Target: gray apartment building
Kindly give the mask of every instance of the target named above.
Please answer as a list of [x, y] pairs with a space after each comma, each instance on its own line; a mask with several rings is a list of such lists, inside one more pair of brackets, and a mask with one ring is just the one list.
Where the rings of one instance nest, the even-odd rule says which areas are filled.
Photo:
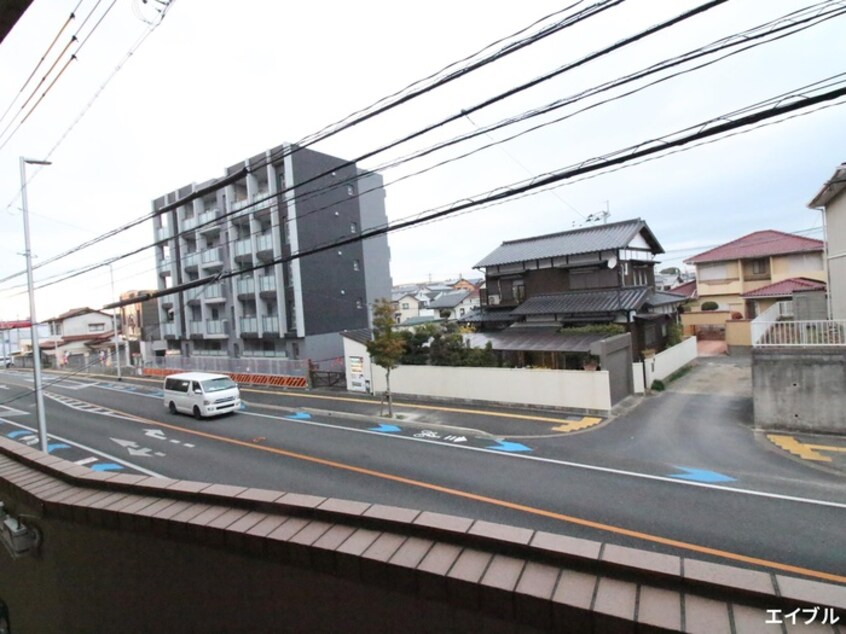
[[381, 176], [347, 164], [345, 160], [285, 143], [227, 168], [222, 178], [180, 188], [153, 201], [158, 287], [160, 291], [219, 274], [220, 280], [160, 297], [161, 336], [168, 350], [190, 356], [271, 357], [321, 361], [344, 354], [339, 331], [370, 326], [370, 307], [377, 298], [391, 296], [390, 252], [385, 235], [352, 242], [293, 259], [288, 257], [345, 240], [387, 222]]

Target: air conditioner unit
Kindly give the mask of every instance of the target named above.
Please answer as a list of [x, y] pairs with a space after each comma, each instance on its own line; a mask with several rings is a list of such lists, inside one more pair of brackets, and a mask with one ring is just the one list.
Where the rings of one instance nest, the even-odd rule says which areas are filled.
[[499, 305], [500, 303], [500, 296], [498, 295], [488, 295], [488, 305]]

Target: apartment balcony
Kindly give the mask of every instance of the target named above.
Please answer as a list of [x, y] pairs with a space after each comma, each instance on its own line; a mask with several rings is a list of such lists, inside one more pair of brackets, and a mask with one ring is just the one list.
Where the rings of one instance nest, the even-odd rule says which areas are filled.
[[225, 302], [225, 295], [223, 283], [216, 283], [208, 286], [204, 289], [203, 297], [206, 303], [216, 303]]
[[234, 255], [236, 261], [246, 261], [251, 262], [253, 257], [253, 248], [251, 239], [247, 238], [235, 242], [234, 247]]
[[164, 295], [159, 298], [160, 306], [163, 308], [169, 308], [173, 307], [175, 299], [175, 294], [171, 294], [169, 295]]
[[255, 218], [260, 219], [268, 218], [270, 215], [272, 210], [276, 203], [276, 197], [266, 191], [264, 192], [259, 192], [253, 196], [253, 205], [251, 209]]
[[183, 256], [182, 260], [182, 264], [183, 268], [187, 271], [197, 271], [199, 267], [200, 255], [198, 252], [193, 252], [187, 254]]
[[200, 305], [202, 297], [202, 292], [197, 289], [192, 289], [184, 292], [185, 303], [189, 305]]
[[172, 237], [172, 233], [170, 227], [164, 226], [156, 228], [156, 233], [155, 233], [157, 241], [161, 241], [166, 240]]
[[279, 323], [279, 318], [276, 316], [262, 316], [262, 331], [266, 334], [280, 334]]
[[157, 264], [157, 271], [160, 276], [168, 276], [172, 274], [171, 267], [172, 261], [169, 259], [160, 259]]
[[230, 202], [229, 207], [230, 212], [229, 219], [235, 224], [242, 224], [249, 223], [251, 215], [250, 213], [251, 209], [246, 207], [251, 202], [246, 198], [241, 200]]
[[251, 276], [250, 278], [240, 279], [236, 280], [236, 293], [239, 298], [253, 298], [255, 294], [255, 284], [254, 280]]
[[203, 268], [206, 269], [222, 268], [224, 263], [223, 260], [223, 251], [222, 247], [215, 247], [203, 251], [201, 255], [201, 263]]
[[258, 236], [256, 240], [256, 254], [258, 258], [267, 261], [273, 259], [273, 235], [269, 233]]
[[193, 338], [197, 338], [201, 337], [205, 334], [202, 321], [189, 321], [187, 325], [188, 333], [189, 337]]
[[181, 219], [180, 223], [180, 227], [181, 231], [190, 231], [196, 228], [198, 223], [198, 219], [195, 215], [190, 217]]
[[216, 235], [220, 233], [221, 229], [221, 223], [213, 222], [220, 217], [220, 211], [217, 207], [213, 209], [207, 210], [199, 215], [199, 226], [198, 231], [204, 235]]
[[258, 335], [258, 318], [254, 316], [249, 316], [240, 318], [240, 326], [241, 336], [244, 337], [252, 336], [254, 337]]
[[177, 338], [176, 322], [164, 322], [160, 324], [160, 333], [163, 338]]
[[226, 320], [207, 320], [205, 324], [205, 334], [207, 338], [216, 339], [224, 339], [228, 337], [228, 329]]
[[277, 279], [273, 276], [259, 276], [259, 292], [262, 297], [275, 296], [277, 292]]

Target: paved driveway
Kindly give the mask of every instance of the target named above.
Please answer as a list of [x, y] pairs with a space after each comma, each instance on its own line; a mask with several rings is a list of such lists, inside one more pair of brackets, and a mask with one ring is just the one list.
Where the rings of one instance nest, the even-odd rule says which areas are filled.
[[751, 398], [752, 394], [751, 369], [751, 360], [749, 356], [725, 357], [699, 357], [694, 363], [691, 370], [680, 378], [668, 384], [667, 391], [691, 394], [707, 394], [729, 396], [747, 397]]

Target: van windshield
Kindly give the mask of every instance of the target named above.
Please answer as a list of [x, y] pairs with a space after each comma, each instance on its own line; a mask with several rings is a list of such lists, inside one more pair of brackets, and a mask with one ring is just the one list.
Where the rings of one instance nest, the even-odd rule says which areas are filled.
[[209, 393], [234, 388], [238, 386], [234, 381], [227, 377], [219, 378], [203, 381], [202, 384], [204, 392]]

